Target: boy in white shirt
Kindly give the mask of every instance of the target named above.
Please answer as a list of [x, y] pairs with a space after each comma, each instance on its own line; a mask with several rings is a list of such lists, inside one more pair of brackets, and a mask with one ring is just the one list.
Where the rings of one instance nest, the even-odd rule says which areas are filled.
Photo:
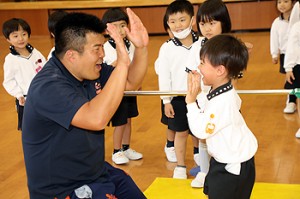
[[[251, 194], [255, 179], [255, 169], [254, 156], [257, 150], [258, 146], [256, 138], [247, 126], [240, 112], [241, 104], [241, 100], [231, 83], [232, 80], [237, 78], [241, 71], [246, 70], [248, 59], [248, 52], [247, 48], [243, 43], [232, 36], [220, 34], [207, 41], [201, 49], [200, 54], [201, 63], [198, 67], [201, 73], [195, 71], [189, 72], [188, 83], [188, 92], [186, 98], [187, 107], [188, 111], [187, 115], [190, 129], [195, 136], [201, 139], [206, 139], [208, 153], [211, 155], [209, 170], [205, 180], [203, 192], [211, 199], [249, 199]], [[209, 93], [201, 91], [200, 83], [202, 78], [204, 84], [211, 87]]]

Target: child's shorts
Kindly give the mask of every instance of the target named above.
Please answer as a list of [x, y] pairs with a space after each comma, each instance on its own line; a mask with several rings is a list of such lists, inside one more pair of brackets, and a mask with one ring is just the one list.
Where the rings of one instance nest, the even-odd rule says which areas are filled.
[[171, 102], [172, 105], [175, 113], [174, 118], [168, 118], [164, 113], [164, 105], [161, 101], [161, 109], [162, 113], [161, 122], [169, 127], [167, 128], [169, 129], [178, 132], [189, 130], [188, 122], [187, 117], [187, 110], [186, 106], [185, 97], [183, 96], [177, 96], [179, 97], [174, 97]]
[[129, 118], [130, 118], [138, 116], [137, 98], [136, 96], [126, 96], [125, 98], [124, 96], [117, 110], [111, 119], [110, 122], [110, 124], [111, 122], [113, 127], [122, 125], [127, 124], [128, 117]]
[[228, 172], [225, 168], [226, 164], [217, 162], [212, 156], [210, 161], [210, 165], [208, 173], [205, 179], [204, 188], [203, 190], [204, 194], [208, 195], [209, 199], [249, 199], [254, 185], [255, 179], [255, 167], [254, 156], [249, 160], [245, 162], [241, 163], [241, 170], [240, 175], [235, 175]]

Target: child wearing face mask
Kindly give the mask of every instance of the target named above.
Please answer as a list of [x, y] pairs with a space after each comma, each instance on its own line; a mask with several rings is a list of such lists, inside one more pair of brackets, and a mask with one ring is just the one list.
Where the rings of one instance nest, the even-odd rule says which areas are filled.
[[[175, 133], [176, 132], [169, 129], [166, 130], [167, 140], [167, 146], [166, 144], [165, 151], [166, 157], [169, 162], [177, 162], [174, 145]], [[197, 165], [195, 168], [191, 169], [190, 174], [195, 176], [199, 171], [199, 148], [198, 139], [189, 132], [191, 134], [193, 143], [193, 156], [194, 160]], [[168, 23], [166, 15], [164, 15], [163, 21], [163, 25], [165, 30], [168, 34], [170, 38], [174, 38], [174, 36], [171, 31], [168, 25]], [[159, 57], [158, 57], [155, 62], [155, 71], [158, 76], [159, 58]], [[161, 99], [161, 103], [163, 104], [163, 102]], [[171, 145], [171, 146], [168, 145], [172, 144]]]
[[[174, 37], [165, 42], [161, 47], [159, 53], [159, 67], [157, 67], [159, 90], [162, 91], [187, 91], [187, 74], [185, 71], [186, 68], [195, 67], [196, 63], [191, 62], [187, 58], [194, 47], [195, 42], [199, 39], [196, 33], [192, 29], [194, 12], [193, 5], [187, 0], [173, 1], [167, 8], [165, 15], [168, 26]], [[182, 179], [186, 179], [187, 175], [185, 162], [187, 138], [189, 134], [189, 130], [186, 113], [187, 113], [186, 105], [184, 96], [161, 96], [162, 102], [162, 115], [161, 122], [166, 125], [171, 135], [167, 135], [167, 143], [165, 149], [166, 155], [169, 150], [175, 150], [175, 158], [171, 159], [178, 163], [173, 173], [173, 178]], [[174, 136], [174, 141], [168, 139], [168, 138]]]

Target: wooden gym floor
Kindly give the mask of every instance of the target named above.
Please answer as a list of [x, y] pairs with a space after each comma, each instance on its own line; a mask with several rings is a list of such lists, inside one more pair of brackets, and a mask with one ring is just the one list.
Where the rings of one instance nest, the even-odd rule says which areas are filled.
[[[259, 148], [255, 158], [257, 172], [256, 181], [261, 182], [295, 184], [300, 184], [300, 149], [300, 139], [295, 139], [295, 133], [299, 127], [299, 121], [297, 113], [291, 114], [284, 114], [283, 110], [286, 100], [286, 95], [246, 95], [241, 95], [243, 101], [241, 110], [248, 125], [258, 139]], [[131, 161], [128, 165], [118, 166], [130, 174], [141, 190], [145, 191], [156, 177], [167, 177], [171, 178], [175, 164], [167, 162], [163, 149], [166, 141], [165, 128], [160, 122], [160, 100], [158, 96], [138, 96], [139, 116], [132, 120], [132, 136], [131, 147], [144, 155], [144, 159], [137, 161]], [[14, 105], [14, 98], [7, 94], [3, 87], [0, 85], [0, 131], [1, 135], [0, 144], [0, 198], [11, 199], [9, 198], [28, 199], [28, 194], [21, 142], [21, 133], [16, 130], [17, 122], [17, 116]], [[251, 42], [254, 46], [251, 53], [248, 68], [242, 79], [238, 80], [236, 87], [241, 90], [248, 89], [254, 90], [261, 89], [282, 89], [284, 82], [284, 76], [279, 73], [279, 66], [271, 64], [271, 58], [269, 52], [269, 32], [257, 32], [253, 33], [240, 33], [235, 35], [244, 41]], [[158, 90], [157, 77], [154, 71], [154, 62], [158, 54], [159, 47], [169, 37], [165, 36], [151, 36], [149, 48], [149, 67], [148, 72], [143, 84], [143, 90]], [[44, 54], [45, 58], [53, 44], [49, 37], [33, 36], [30, 43]], [[113, 129], [109, 126], [106, 130], [106, 160], [111, 163], [112, 143], [112, 135]], [[186, 162], [188, 171], [194, 166], [191, 137], [189, 137]], [[0, 36], [0, 65], [3, 66], [4, 58], [8, 52], [8, 44], [4, 38]], [[3, 67], [0, 68], [0, 79], [2, 84], [3, 78]], [[187, 178], [194, 178], [190, 176]]]

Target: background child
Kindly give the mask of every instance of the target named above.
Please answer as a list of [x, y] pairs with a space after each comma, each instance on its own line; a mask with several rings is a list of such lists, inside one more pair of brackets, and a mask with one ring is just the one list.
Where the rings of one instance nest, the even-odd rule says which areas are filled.
[[[174, 143], [175, 135], [175, 131], [173, 131], [167, 128], [166, 130], [167, 142], [164, 149], [167, 159], [170, 162], [177, 162], [177, 160], [175, 152]], [[199, 165], [199, 151], [198, 146], [199, 146], [198, 142], [198, 138], [197, 138], [192, 135], [192, 140], [194, 145], [193, 150], [193, 158], [197, 165]], [[171, 31], [168, 25], [167, 18], [165, 14], [163, 20], [163, 25], [165, 30], [168, 34], [171, 39], [175, 37], [174, 36]], [[158, 57], [155, 62], [155, 70], [157, 75], [158, 75], [159, 59], [159, 57]], [[191, 172], [190, 171], [191, 175], [195, 175], [198, 173], [199, 169], [200, 168], [194, 168], [195, 172]], [[163, 107], [163, 102], [161, 99], [161, 107]], [[164, 114], [164, 110], [162, 110], [163, 115]]]
[[[167, 8], [165, 15], [165, 19], [170, 30], [174, 37], [162, 45], [159, 52], [158, 70], [159, 91], [187, 91], [187, 75], [184, 70], [188, 66], [193, 66], [196, 64], [185, 58], [191, 53], [195, 43], [198, 39], [197, 34], [192, 30], [194, 11], [193, 6], [188, 0], [173, 1]], [[182, 96], [162, 96], [161, 99], [163, 100], [162, 109], [162, 117], [161, 122], [168, 126], [167, 135], [167, 142], [165, 149], [166, 154], [169, 161], [173, 162], [177, 161], [177, 167], [174, 169], [173, 178], [186, 179], [187, 177], [185, 162], [186, 144], [189, 131], [186, 114], [187, 110], [186, 109], [185, 98]], [[173, 152], [175, 147], [175, 154], [176, 158], [171, 159], [168, 157], [168, 153]], [[170, 140], [174, 137], [174, 141]]]
[[[279, 72], [285, 75], [285, 71], [283, 67], [284, 63], [284, 58], [286, 50], [288, 37], [288, 32], [289, 20], [292, 9], [293, 8], [294, 0], [277, 0], [276, 2], [278, 11], [280, 12], [280, 16], [275, 19], [272, 24], [270, 34], [270, 50], [272, 58], [272, 62], [275, 64], [279, 63], [278, 62], [278, 55], [280, 55], [280, 65]], [[285, 113], [294, 113], [296, 109], [296, 96], [294, 95], [288, 95], [288, 99], [286, 105], [286, 106], [283, 111]], [[290, 89], [292, 85], [288, 84], [284, 84], [286, 89]]]
[[[164, 151], [166, 155], [167, 160], [170, 162], [177, 162], [177, 160], [175, 152], [174, 143], [175, 135], [175, 131], [171, 130], [167, 128], [166, 131], [167, 142], [164, 148]], [[168, 25], [167, 18], [166, 14], [165, 16], [164, 14], [163, 21], [163, 25], [165, 30], [168, 34], [171, 39], [175, 37], [174, 36], [171, 31]], [[155, 62], [155, 71], [158, 76], [159, 74], [159, 57], [158, 57]], [[164, 114], [163, 105], [163, 100], [161, 100], [161, 110], [162, 114]]]
[[[197, 46], [193, 49], [194, 51], [192, 55], [189, 59], [195, 59], [196, 65], [197, 67], [200, 63], [200, 59], [199, 55], [201, 47], [205, 44], [205, 42], [217, 35], [224, 33], [229, 33], [231, 30], [231, 22], [229, 14], [226, 5], [220, 0], [207, 0], [200, 5], [197, 12], [196, 20], [197, 28], [199, 32], [202, 37], [197, 41]], [[207, 148], [205, 140], [200, 140], [199, 145], [199, 163], [201, 171], [197, 174], [195, 179], [191, 182], [191, 186], [197, 188], [203, 187], [205, 178], [209, 168], [209, 161], [210, 157], [207, 152]], [[202, 84], [202, 89], [207, 92], [211, 88]]]
[[[201, 139], [206, 139], [208, 151], [211, 156], [209, 171], [206, 177], [203, 191], [211, 199], [215, 199], [219, 198], [226, 199], [231, 199], [235, 198], [242, 199], [249, 199], [251, 194], [255, 179], [255, 169], [254, 156], [258, 147], [256, 138], [247, 126], [240, 112], [241, 100], [231, 83], [231, 80], [237, 78], [240, 72], [246, 69], [248, 60], [248, 50], [246, 46], [234, 37], [229, 35], [217, 35], [207, 41], [201, 49], [200, 55], [201, 63], [198, 68], [201, 74], [193, 70], [189, 75], [188, 82], [188, 92], [186, 98], [188, 113], [187, 115], [190, 128], [193, 134]], [[211, 86], [209, 93], [201, 92], [200, 84], [201, 78], [205, 85]]]
[[10, 53], [5, 57], [4, 68], [4, 78], [3, 85], [6, 91], [12, 96], [16, 98], [16, 105], [18, 116], [18, 130], [22, 130], [22, 125], [23, 111], [29, 86], [34, 76], [41, 70], [44, 65], [46, 61], [43, 55], [36, 49], [28, 43], [30, 37], [31, 31], [29, 24], [25, 20], [18, 18], [13, 18], [4, 22], [2, 29], [3, 34], [6, 39], [10, 45]]
[[[300, 50], [300, 21], [297, 21], [292, 27], [289, 33], [289, 37], [286, 52], [284, 66], [284, 68], [286, 72], [286, 79], [287, 83], [291, 85], [291, 89], [298, 88], [300, 88], [300, 58], [299, 54]], [[300, 118], [300, 107], [299, 98], [298, 98], [297, 102], [298, 110], [298, 114]], [[300, 128], [299, 128], [295, 135], [297, 137], [295, 138], [300, 138]]]
[[[62, 10], [58, 10], [56, 11], [55, 11], [51, 14], [49, 15], [48, 22], [48, 29], [52, 38], [56, 37], [55, 36], [55, 27], [57, 22], [61, 19], [68, 14], [68, 13]], [[52, 57], [52, 53], [55, 49], [54, 45], [53, 47], [50, 51], [48, 55], [47, 60], [48, 60]]]
[[[144, 156], [142, 154], [130, 148], [131, 130], [131, 118], [138, 116], [137, 99], [136, 95], [135, 96], [123, 97], [122, 101], [119, 107], [114, 115], [111, 120], [112, 126], [114, 126], [113, 141], [114, 150], [112, 155], [112, 159], [115, 164], [124, 164], [129, 162], [129, 160], [137, 160], [142, 158]], [[107, 10], [104, 14], [102, 19], [105, 24], [110, 23], [117, 27], [118, 30], [123, 39], [131, 61], [132, 61], [135, 49], [133, 44], [126, 38], [126, 34], [124, 28], [128, 26], [129, 20], [127, 14], [120, 8], [112, 8]], [[110, 38], [104, 45], [104, 49], [105, 53], [104, 62], [110, 65], [115, 65], [117, 60], [116, 46], [114, 40]]]

